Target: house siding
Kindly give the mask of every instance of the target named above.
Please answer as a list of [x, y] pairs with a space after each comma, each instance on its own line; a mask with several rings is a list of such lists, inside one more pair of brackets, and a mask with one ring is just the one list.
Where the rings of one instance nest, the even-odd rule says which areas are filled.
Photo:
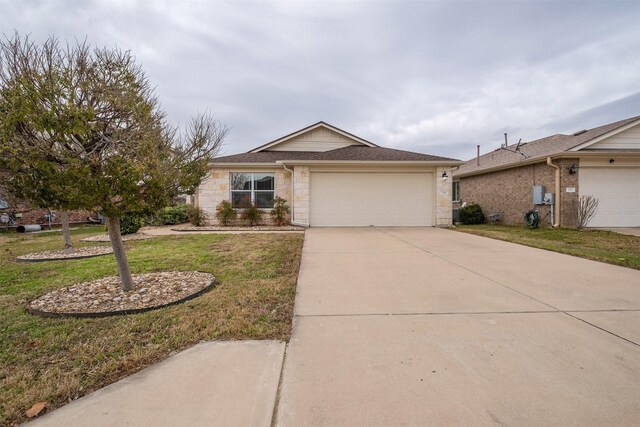
[[352, 145], [361, 145], [359, 142], [333, 131], [322, 127], [320, 127], [304, 133], [287, 141], [266, 149], [269, 151], [299, 151], [324, 152]]
[[[549, 212], [549, 206], [543, 205], [533, 206], [532, 201], [532, 185], [544, 185], [546, 192], [555, 192], [555, 168], [543, 162], [529, 165], [502, 170], [484, 174], [454, 179], [460, 182], [460, 198], [462, 202], [480, 204], [486, 216], [496, 212], [501, 212], [501, 222], [508, 225], [522, 225], [524, 221], [524, 214], [535, 207], [540, 213], [541, 218], [546, 216]], [[569, 175], [569, 167], [574, 164], [579, 166], [579, 159], [557, 159], [553, 163], [560, 167], [560, 226], [575, 227], [575, 206], [579, 197], [578, 174]], [[548, 215], [542, 224], [549, 225], [551, 220]], [[568, 188], [574, 187], [576, 192], [566, 193]]]

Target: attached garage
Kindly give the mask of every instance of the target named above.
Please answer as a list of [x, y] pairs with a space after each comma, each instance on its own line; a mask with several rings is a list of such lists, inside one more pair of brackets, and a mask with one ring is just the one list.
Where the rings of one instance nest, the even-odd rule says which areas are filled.
[[310, 226], [435, 226], [435, 180], [433, 172], [396, 173], [386, 172], [312, 172], [310, 182]]
[[594, 195], [599, 201], [599, 206], [597, 214], [589, 224], [590, 227], [640, 227], [640, 168], [636, 167], [622, 168], [591, 168], [585, 167], [580, 169], [579, 183], [580, 195]]

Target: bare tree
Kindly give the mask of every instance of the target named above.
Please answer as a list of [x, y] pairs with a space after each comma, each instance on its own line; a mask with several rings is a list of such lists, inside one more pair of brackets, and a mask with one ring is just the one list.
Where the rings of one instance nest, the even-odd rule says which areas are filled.
[[0, 44], [0, 166], [13, 172], [9, 187], [27, 191], [31, 199], [63, 210], [80, 208], [101, 211], [107, 218], [110, 238], [114, 251], [123, 288], [128, 291], [134, 287], [120, 231], [120, 219], [126, 214], [153, 210], [167, 205], [179, 194], [192, 194], [205, 176], [211, 160], [220, 148], [229, 129], [209, 114], [202, 114], [193, 119], [182, 132], [169, 124], [157, 101], [151, 84], [131, 53], [117, 49], [91, 48], [86, 42], [62, 46], [54, 37], [39, 45], [17, 34]]
[[583, 195], [578, 198], [577, 205], [575, 210], [576, 222], [577, 229], [581, 229], [587, 226], [597, 213], [599, 205], [599, 199], [593, 196], [589, 195]]

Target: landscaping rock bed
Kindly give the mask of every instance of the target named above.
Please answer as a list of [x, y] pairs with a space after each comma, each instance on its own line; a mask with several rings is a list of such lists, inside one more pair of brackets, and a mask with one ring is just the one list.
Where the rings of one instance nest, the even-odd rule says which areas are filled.
[[30, 313], [50, 317], [100, 317], [123, 314], [130, 314], [173, 305], [193, 298], [213, 287], [215, 279], [212, 274], [193, 271], [184, 272], [159, 272], [133, 275], [134, 285], [134, 290], [127, 292], [123, 291], [118, 276], [112, 276], [97, 280], [76, 284], [50, 292], [28, 303], [27, 309]]
[[264, 225], [260, 226], [183, 226], [172, 228], [175, 231], [218, 231], [305, 231], [304, 227], [290, 225], [286, 226], [269, 226]]
[[65, 260], [86, 258], [110, 254], [114, 252], [111, 246], [87, 246], [83, 247], [75, 248], [73, 252], [68, 253], [63, 250], [53, 250], [33, 253], [17, 256], [16, 261], [21, 262], [39, 262], [48, 261]]
[[[128, 234], [122, 236], [122, 241], [133, 241], [150, 239], [156, 237], [151, 235], [139, 232], [139, 233]], [[89, 237], [81, 239], [81, 241], [86, 242], [110, 242], [109, 234], [102, 234], [98, 235]]]

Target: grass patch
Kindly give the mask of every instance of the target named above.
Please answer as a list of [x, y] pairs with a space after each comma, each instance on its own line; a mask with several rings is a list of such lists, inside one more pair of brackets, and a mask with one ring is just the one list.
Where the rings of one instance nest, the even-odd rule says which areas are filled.
[[468, 233], [562, 253], [640, 270], [640, 237], [625, 235], [609, 231], [599, 230], [556, 229], [548, 228], [529, 229], [525, 227], [490, 225], [464, 225], [456, 226], [455, 230]]
[[[0, 425], [14, 425], [24, 421], [24, 412], [35, 402], [45, 400], [52, 409], [118, 380], [166, 357], [170, 354], [206, 340], [275, 339], [288, 341], [291, 331], [294, 297], [303, 239], [303, 234], [247, 234], [231, 235], [215, 234], [159, 237], [152, 239], [125, 243], [133, 273], [173, 270], [195, 270], [212, 273], [217, 279], [216, 287], [198, 298], [175, 306], [139, 314], [99, 319], [47, 319], [29, 315], [24, 308], [26, 302], [51, 290], [79, 282], [118, 274], [113, 255], [85, 259], [34, 263], [15, 263], [15, 257], [25, 253], [62, 248], [61, 233], [21, 235], [7, 233], [0, 236]], [[104, 233], [104, 227], [86, 227], [73, 232], [76, 246], [92, 245], [78, 241], [83, 237]]]

